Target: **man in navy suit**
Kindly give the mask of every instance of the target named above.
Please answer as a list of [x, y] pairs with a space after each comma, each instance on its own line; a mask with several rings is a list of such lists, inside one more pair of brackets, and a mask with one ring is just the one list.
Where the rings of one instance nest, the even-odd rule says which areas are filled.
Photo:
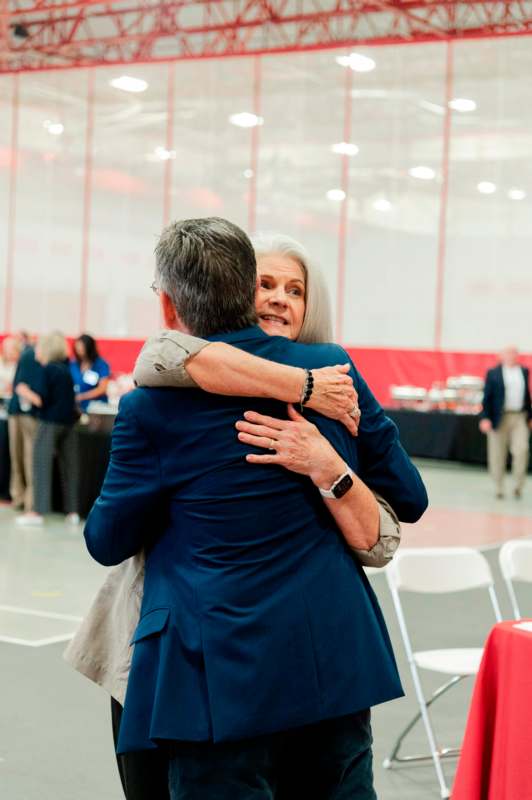
[[529, 382], [529, 370], [518, 363], [518, 349], [512, 346], [504, 349], [501, 353], [499, 365], [486, 373], [482, 413], [479, 425], [481, 432], [488, 436], [488, 466], [495, 485], [497, 498], [504, 497], [504, 482], [508, 453], [512, 455], [512, 470], [514, 481], [514, 497], [521, 497], [528, 467], [529, 455], [529, 431], [532, 427], [532, 409]]
[[[364, 503], [364, 481], [387, 500], [404, 521], [416, 521], [428, 505], [423, 482], [398, 441], [397, 432], [354, 367], [351, 372], [363, 417], [356, 440], [339, 423], [314, 415], [314, 421], [344, 459], [345, 474], [309, 478], [269, 465], [248, 465], [234, 426], [249, 406], [242, 398], [216, 396], [197, 390], [139, 388], [122, 398], [113, 433], [110, 464], [102, 490], [84, 528], [88, 549], [95, 559], [108, 566], [146, 549], [145, 587], [140, 621], [133, 638], [134, 650], [118, 745], [119, 753], [165, 746], [170, 752], [170, 789], [172, 800], [263, 800], [304, 798], [374, 800], [369, 706], [401, 696], [402, 690], [388, 634], [374, 593], [334, 522], [335, 514]], [[230, 343], [264, 358], [309, 369], [346, 362], [347, 354], [335, 345], [304, 345], [264, 334], [254, 323], [255, 259], [250, 241], [240, 229], [223, 219], [178, 221], [164, 230], [156, 250], [156, 282], [167, 327]], [[256, 399], [254, 409], [278, 417], [286, 413], [280, 403]], [[361, 549], [371, 549], [379, 532], [371, 529], [361, 533]], [[325, 500], [317, 489], [330, 493]]]

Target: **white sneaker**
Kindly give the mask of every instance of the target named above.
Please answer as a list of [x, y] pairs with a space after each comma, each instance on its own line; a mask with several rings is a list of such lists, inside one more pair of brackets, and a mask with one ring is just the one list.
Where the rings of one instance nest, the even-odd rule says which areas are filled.
[[66, 515], [65, 519], [65, 523], [72, 525], [76, 525], [76, 526], [80, 524], [80, 517], [78, 513], [73, 512]]
[[39, 526], [43, 525], [44, 521], [44, 517], [41, 515], [33, 513], [27, 513], [19, 515], [15, 519], [15, 523], [20, 526]]

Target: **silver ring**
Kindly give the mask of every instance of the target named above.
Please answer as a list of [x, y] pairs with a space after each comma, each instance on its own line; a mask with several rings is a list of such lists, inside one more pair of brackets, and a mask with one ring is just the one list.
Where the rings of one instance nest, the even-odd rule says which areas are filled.
[[350, 416], [356, 419], [360, 418], [361, 414], [360, 408], [356, 404], [350, 412], [349, 411], [349, 416]]
[[275, 450], [276, 441], [274, 439], [270, 438], [270, 442], [269, 449], [271, 450]]

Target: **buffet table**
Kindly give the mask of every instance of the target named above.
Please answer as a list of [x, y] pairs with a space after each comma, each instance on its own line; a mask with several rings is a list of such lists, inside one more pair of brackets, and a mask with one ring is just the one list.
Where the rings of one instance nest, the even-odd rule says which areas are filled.
[[493, 628], [487, 640], [479, 672], [476, 679], [463, 743], [452, 793], [452, 800], [530, 800], [532, 796], [532, 770], [531, 763], [532, 741], [532, 682], [530, 676], [530, 667], [532, 660], [532, 622], [503, 622]]
[[478, 429], [479, 416], [469, 414], [458, 414], [447, 411], [435, 411], [423, 412], [407, 409], [385, 409], [386, 414], [398, 425], [402, 444], [411, 457], [432, 458], [478, 464], [486, 464], [486, 438]]

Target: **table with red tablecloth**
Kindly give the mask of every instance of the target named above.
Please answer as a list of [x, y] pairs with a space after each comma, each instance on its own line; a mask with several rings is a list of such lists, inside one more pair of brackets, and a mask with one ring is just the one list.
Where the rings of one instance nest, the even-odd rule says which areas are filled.
[[493, 628], [487, 640], [479, 672], [476, 679], [463, 744], [452, 793], [452, 800], [532, 800], [532, 620], [500, 623]]

